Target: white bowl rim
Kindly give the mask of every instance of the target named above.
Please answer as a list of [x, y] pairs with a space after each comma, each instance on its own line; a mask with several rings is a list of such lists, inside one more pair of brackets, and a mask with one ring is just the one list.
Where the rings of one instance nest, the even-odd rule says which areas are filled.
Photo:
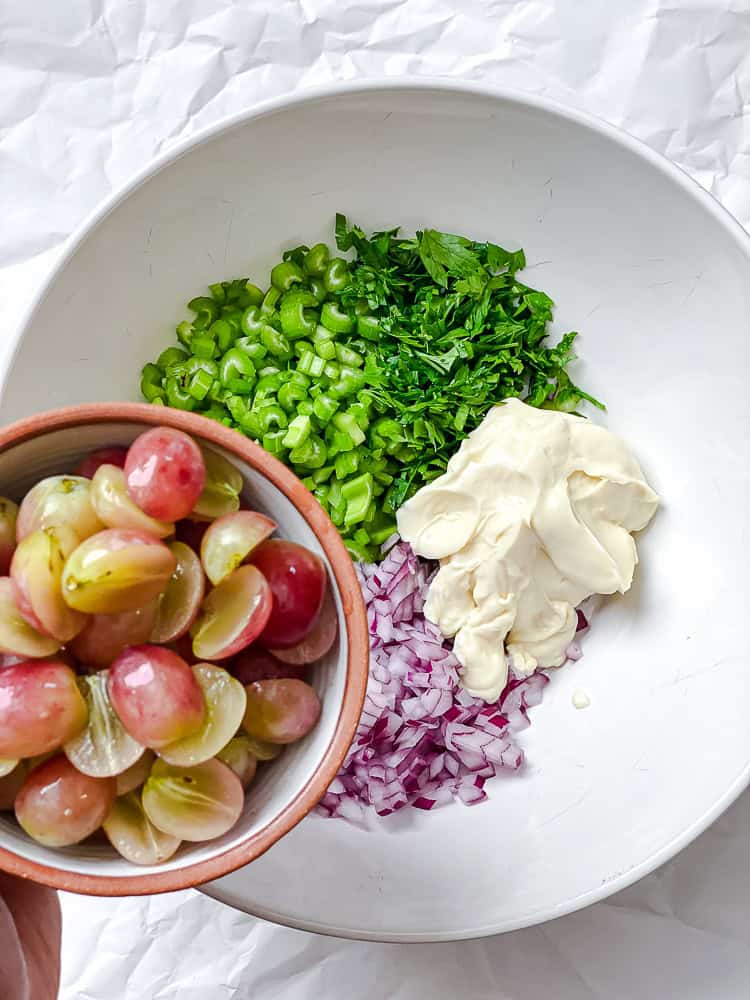
[[[639, 139], [599, 117], [544, 96], [492, 84], [431, 75], [385, 77], [365, 77], [310, 87], [250, 104], [244, 111], [224, 116], [161, 153], [105, 199], [79, 225], [65, 243], [62, 252], [23, 315], [12, 350], [0, 379], [1, 399], [25, 333], [60, 274], [87, 237], [136, 190], [175, 161], [226, 132], [275, 113], [322, 101], [371, 93], [405, 91], [486, 98], [511, 106], [543, 112], [593, 132], [641, 159], [679, 187], [713, 217], [731, 237], [750, 265], [750, 234], [726, 208], [683, 169]], [[259, 905], [247, 905], [246, 913], [294, 928], [337, 937], [388, 942], [444, 941], [485, 937], [543, 923], [582, 909], [630, 886], [670, 860], [708, 828], [750, 785], [750, 760], [745, 769], [708, 810], [680, 834], [635, 867], [557, 906], [540, 908], [524, 918], [474, 927], [464, 933], [392, 934], [334, 927], [321, 922], [285, 919], [284, 915]], [[202, 886], [199, 890], [225, 902], [222, 892], [214, 886]]]

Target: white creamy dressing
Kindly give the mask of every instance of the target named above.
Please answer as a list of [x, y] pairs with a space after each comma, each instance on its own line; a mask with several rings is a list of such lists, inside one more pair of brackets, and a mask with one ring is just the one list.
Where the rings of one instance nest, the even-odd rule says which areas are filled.
[[653, 517], [659, 502], [629, 447], [615, 434], [578, 416], [530, 407], [514, 398], [492, 409], [450, 460], [445, 474], [426, 486], [399, 509], [398, 532], [422, 557], [440, 560], [440, 568], [431, 585], [424, 611], [446, 637], [455, 637], [454, 651], [463, 668], [462, 681], [469, 692], [488, 701], [496, 701], [508, 680], [508, 660], [517, 674], [531, 674], [538, 666], [561, 666], [577, 628], [576, 606], [592, 594], [624, 593], [631, 585], [638, 558], [632, 532], [643, 528]]
[[573, 693], [571, 701], [574, 707], [579, 710], [583, 710], [591, 705], [591, 699], [585, 691], [578, 689]]

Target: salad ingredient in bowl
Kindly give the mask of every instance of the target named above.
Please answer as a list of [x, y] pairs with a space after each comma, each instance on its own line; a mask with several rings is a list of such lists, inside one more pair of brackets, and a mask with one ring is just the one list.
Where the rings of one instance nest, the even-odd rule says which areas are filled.
[[525, 757], [515, 735], [529, 725], [528, 710], [539, 703], [549, 678], [542, 672], [510, 681], [496, 703], [489, 705], [461, 688], [458, 661], [437, 627], [424, 617], [423, 608], [431, 572], [429, 565], [416, 557], [409, 545], [402, 541], [391, 548], [382, 563], [359, 565], [371, 637], [370, 676], [360, 725], [347, 758], [320, 805], [322, 815], [358, 820], [367, 807], [384, 817], [409, 805], [427, 811], [457, 799], [467, 806], [486, 800], [485, 784], [491, 777], [519, 770]]
[[[304, 738], [318, 722], [322, 703], [306, 679], [306, 668], [321, 647], [316, 637], [322, 627], [332, 646], [337, 630], [321, 612], [329, 602], [327, 574], [320, 558], [295, 542], [269, 538], [277, 526], [267, 515], [239, 510], [242, 476], [221, 456], [200, 448], [188, 435], [167, 426], [142, 433], [128, 449], [100, 449], [80, 462], [77, 475], [52, 476], [35, 484], [17, 506], [10, 500], [0, 503], [2, 535], [10, 577], [0, 577], [0, 776], [3, 782], [0, 810], [12, 809], [27, 836], [52, 849], [76, 845], [101, 829], [121, 856], [135, 864], [156, 864], [173, 856], [182, 841], [197, 842], [225, 835], [238, 820], [259, 760], [272, 760], [285, 745]], [[273, 644], [311, 653], [294, 664], [285, 664], [256, 642], [268, 627], [275, 609]], [[258, 661], [251, 682], [243, 680], [244, 661], [233, 658], [253, 653]], [[191, 543], [172, 540], [179, 526]], [[274, 662], [270, 673], [262, 665], [264, 656]], [[207, 651], [223, 664], [204, 662]]]
[[170, 346], [142, 369], [141, 390], [147, 401], [203, 413], [250, 436], [295, 471], [333, 520], [356, 560], [372, 561], [395, 528], [395, 513], [404, 500], [442, 472], [463, 438], [480, 424], [490, 406], [510, 396], [524, 396], [531, 405], [571, 411], [583, 400], [600, 404], [572, 382], [569, 373], [576, 333], [567, 333], [556, 346], [547, 346], [553, 304], [548, 295], [524, 284], [516, 275], [526, 264], [523, 252], [428, 229], [411, 238], [400, 237], [396, 229], [366, 237], [363, 230], [336, 216], [336, 249], [357, 254], [353, 261], [334, 255], [325, 244], [292, 248], [273, 269], [265, 292], [246, 277], [218, 282], [187, 303], [193, 318], [177, 325], [178, 346]]
[[445, 474], [424, 487], [398, 510], [398, 531], [420, 556], [441, 562], [429, 589], [424, 613], [446, 637], [455, 637], [453, 651], [462, 668], [462, 682], [469, 692], [491, 703], [499, 697], [508, 682], [508, 662], [521, 677], [541, 667], [562, 666], [577, 629], [576, 607], [593, 594], [626, 593], [632, 582], [638, 554], [631, 532], [644, 528], [656, 511], [659, 499], [647, 484], [633, 454], [621, 439], [606, 429], [574, 415], [531, 407], [513, 398], [490, 411], [480, 426], [467, 437], [449, 463]]
[[[272, 270], [265, 290], [246, 278], [217, 282], [187, 304], [194, 317], [177, 325], [178, 346], [169, 347], [142, 371], [141, 390], [148, 401], [203, 413], [252, 437], [294, 470], [333, 520], [359, 567], [371, 636], [370, 682], [360, 727], [344, 766], [320, 807], [325, 814], [355, 818], [364, 804], [385, 815], [409, 804], [430, 809], [456, 797], [468, 805], [485, 799], [484, 782], [503, 769], [519, 769], [524, 756], [513, 735], [528, 722], [527, 710], [540, 701], [548, 669], [581, 656], [576, 638], [590, 623], [580, 606], [591, 594], [625, 592], [638, 559], [630, 532], [646, 526], [658, 504], [633, 455], [617, 437], [572, 412], [583, 402], [602, 405], [570, 379], [575, 332], [548, 347], [553, 301], [519, 280], [525, 253], [429, 228], [403, 238], [396, 229], [367, 235], [339, 214], [335, 229], [338, 257], [324, 244], [291, 248]], [[283, 594], [276, 588], [274, 611], [260, 639], [273, 653], [268, 676], [327, 647], [326, 615], [306, 639], [293, 645], [294, 619], [283, 611]], [[227, 559], [218, 522], [205, 535], [203, 551], [216, 553], [208, 574], [220, 577]], [[252, 539], [263, 525], [227, 526], [226, 536], [241, 554], [240, 533]], [[245, 656], [242, 674], [254, 679], [255, 659]], [[263, 544], [252, 561], [262, 569]]]

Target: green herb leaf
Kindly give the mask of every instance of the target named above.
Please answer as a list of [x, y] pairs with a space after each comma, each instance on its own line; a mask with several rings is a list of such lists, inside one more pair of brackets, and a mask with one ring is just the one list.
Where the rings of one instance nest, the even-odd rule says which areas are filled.
[[428, 229], [418, 235], [417, 240], [419, 257], [430, 276], [442, 287], [447, 287], [449, 276], [468, 279], [474, 276], [480, 276], [482, 272], [481, 260], [471, 242], [466, 238]]
[[526, 266], [526, 259], [523, 249], [516, 251], [508, 251], [501, 247], [489, 242], [486, 246], [486, 252], [487, 266], [493, 270], [507, 270], [514, 273], [519, 270], [523, 270]]

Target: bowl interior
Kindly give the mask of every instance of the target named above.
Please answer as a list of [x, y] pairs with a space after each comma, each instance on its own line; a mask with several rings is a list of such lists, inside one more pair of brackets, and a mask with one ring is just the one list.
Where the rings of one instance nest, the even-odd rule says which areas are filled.
[[[750, 304], [750, 256], [747, 237], [686, 179], [629, 142], [579, 120], [520, 100], [452, 90], [396, 86], [298, 102], [224, 132], [170, 163], [117, 205], [68, 258], [26, 329], [2, 399], [2, 419], [81, 399], [136, 398], [139, 368], [172, 341], [174, 324], [186, 316], [185, 303], [211, 281], [244, 274], [262, 282], [285, 247], [331, 237], [333, 214], [340, 210], [369, 230], [401, 224], [407, 232], [430, 226], [527, 249], [526, 281], [548, 291], [557, 302], [556, 330], [580, 330], [578, 380], [609, 407], [601, 419], [629, 440], [665, 505], [639, 544], [642, 559], [637, 586], [623, 599], [609, 602], [586, 641], [584, 659], [557, 673], [522, 740], [527, 759], [525, 774], [492, 783], [489, 804], [397, 817], [368, 833], [312, 817], [261, 860], [221, 883], [222, 896], [270, 917], [317, 929], [379, 937], [448, 937], [493, 932], [552, 917], [609, 893], [670, 856], [718, 814], [747, 782], [750, 742], [746, 626], [748, 591], [747, 495], [750, 478], [750, 356], [746, 350]], [[570, 696], [580, 686], [591, 696], [591, 708], [577, 713]], [[303, 529], [291, 517], [284, 530], [293, 536]]]
[[[329, 579], [339, 615], [339, 640], [311, 673], [310, 680], [322, 700], [321, 721], [305, 739], [288, 747], [277, 760], [261, 767], [245, 801], [244, 811], [236, 826], [223, 837], [200, 844], [184, 844], [173, 858], [158, 867], [137, 868], [122, 859], [106, 844], [94, 840], [62, 850], [49, 850], [30, 839], [8, 814], [0, 813], [0, 843], [20, 856], [44, 865], [74, 873], [114, 878], [161, 874], [211, 859], [255, 837], [298, 796], [314, 774], [334, 734], [341, 710], [347, 671], [347, 637], [342, 611], [341, 597], [329, 567]], [[0, 494], [20, 499], [41, 477], [69, 472], [80, 458], [92, 450], [111, 444], [129, 444], [144, 428], [132, 422], [114, 422], [53, 431], [0, 451]], [[197, 438], [232, 461], [245, 478], [244, 498], [250, 507], [265, 512], [277, 522], [279, 536], [298, 542], [327, 558], [311, 527], [288, 499], [275, 485], [237, 456]]]

